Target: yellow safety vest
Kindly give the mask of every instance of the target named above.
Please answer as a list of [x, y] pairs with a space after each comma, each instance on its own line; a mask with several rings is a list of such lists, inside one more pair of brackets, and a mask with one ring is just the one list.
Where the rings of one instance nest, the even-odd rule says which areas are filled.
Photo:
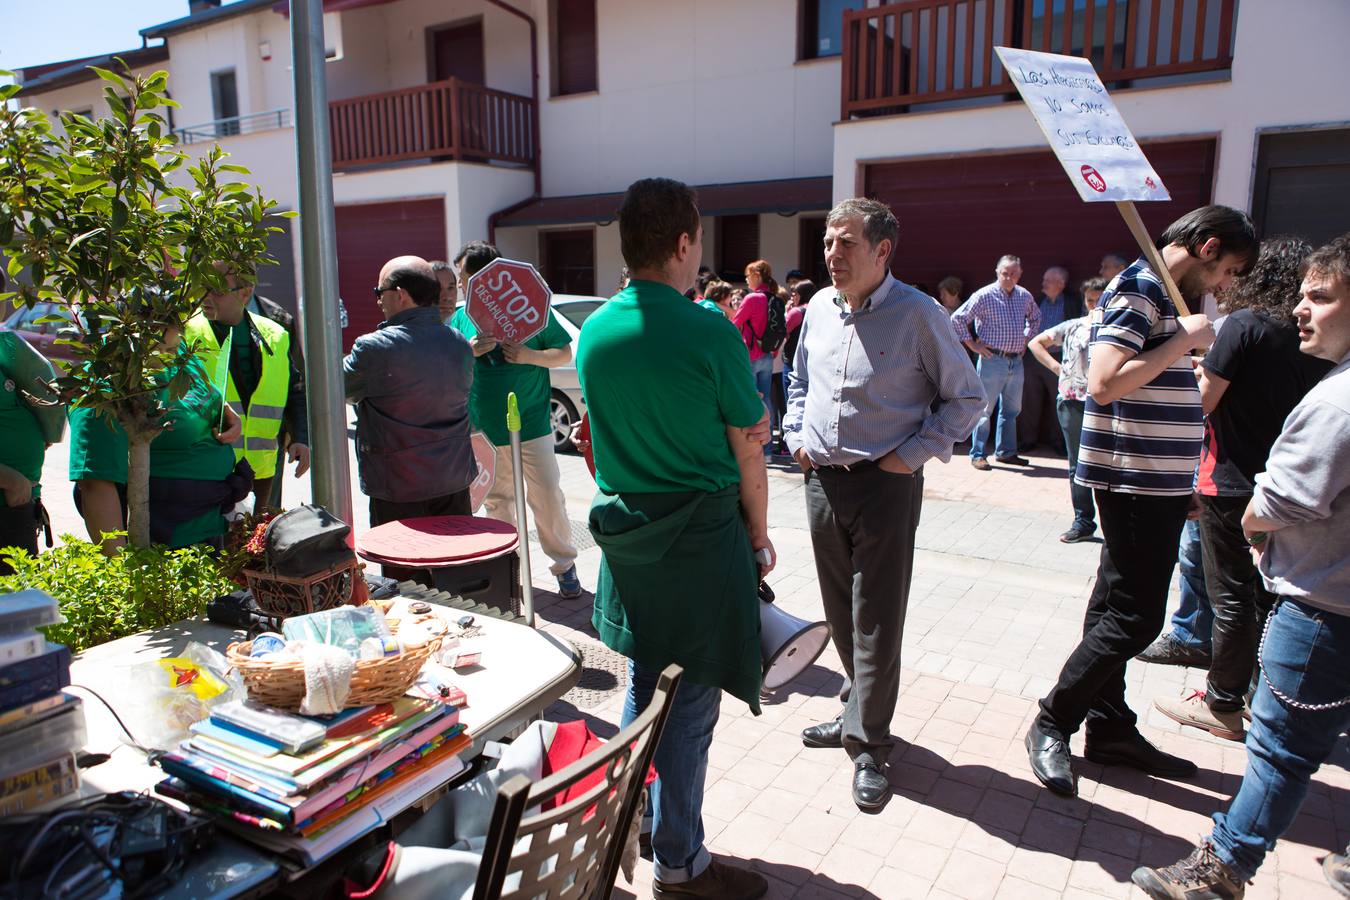
[[[223, 355], [210, 321], [200, 313], [187, 322], [184, 337], [200, 358], [219, 390], [225, 382], [223, 393], [227, 402], [242, 420], [241, 436], [233, 443], [236, 460], [247, 459], [256, 478], [270, 478], [275, 471], [278, 449], [277, 439], [281, 428], [289, 387], [289, 334], [282, 326], [265, 317], [247, 312], [266, 345], [255, 349], [262, 355], [261, 376], [247, 406], [243, 405], [229, 369], [229, 353]], [[229, 348], [232, 337], [227, 336], [225, 347]]]

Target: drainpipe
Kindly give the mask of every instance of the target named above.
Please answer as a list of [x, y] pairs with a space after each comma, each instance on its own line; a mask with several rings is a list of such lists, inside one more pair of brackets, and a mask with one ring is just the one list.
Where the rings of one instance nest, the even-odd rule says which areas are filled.
[[531, 117], [535, 151], [533, 189], [532, 196], [493, 213], [488, 217], [487, 232], [487, 241], [495, 246], [495, 234], [498, 221], [508, 215], [540, 199], [542, 195], [542, 163], [540, 121], [540, 87], [537, 32], [537, 23], [533, 17], [501, 0], [484, 0], [488, 3], [524, 20], [529, 26], [532, 73], [533, 104]]

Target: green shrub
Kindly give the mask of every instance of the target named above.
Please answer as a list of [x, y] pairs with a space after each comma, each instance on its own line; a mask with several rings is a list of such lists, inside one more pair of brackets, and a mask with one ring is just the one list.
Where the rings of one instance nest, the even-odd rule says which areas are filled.
[[14, 575], [0, 577], [0, 593], [32, 588], [40, 589], [57, 599], [66, 622], [43, 629], [49, 640], [66, 645], [75, 652], [148, 629], [155, 628], [203, 614], [207, 601], [234, 589], [207, 548], [196, 546], [171, 551], [160, 545], [143, 548], [126, 547], [110, 558], [103, 555], [96, 545], [65, 534], [60, 545], [33, 558], [17, 547], [0, 550], [14, 569]]

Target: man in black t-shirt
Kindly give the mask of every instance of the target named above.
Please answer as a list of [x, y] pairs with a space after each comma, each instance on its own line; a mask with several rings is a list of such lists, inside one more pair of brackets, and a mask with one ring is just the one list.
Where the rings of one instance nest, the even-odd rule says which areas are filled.
[[1274, 598], [1266, 591], [1253, 562], [1240, 523], [1253, 492], [1255, 475], [1265, 469], [1266, 459], [1291, 410], [1334, 364], [1300, 352], [1300, 341], [1292, 310], [1299, 298], [1299, 264], [1312, 248], [1296, 238], [1277, 238], [1264, 242], [1254, 271], [1238, 281], [1227, 300], [1230, 308], [1241, 307], [1227, 318], [1200, 368], [1201, 400], [1207, 419], [1197, 485], [1201, 511], [1199, 522], [1207, 592], [1213, 609], [1212, 659], [1205, 691], [1154, 700], [1157, 708], [1173, 720], [1237, 742], [1244, 739], [1243, 711], [1254, 668], [1261, 626]]

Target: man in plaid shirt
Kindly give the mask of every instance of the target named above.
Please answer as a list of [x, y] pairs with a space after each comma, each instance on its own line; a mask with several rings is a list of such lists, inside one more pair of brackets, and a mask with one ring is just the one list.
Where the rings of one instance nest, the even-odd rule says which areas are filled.
[[1021, 408], [1024, 373], [1022, 359], [1029, 337], [1039, 333], [1041, 312], [1032, 294], [1018, 284], [1022, 273], [1020, 258], [1005, 254], [996, 265], [997, 280], [975, 292], [951, 316], [952, 325], [958, 339], [979, 356], [977, 368], [984, 389], [986, 401], [984, 412], [974, 430], [970, 453], [972, 466], [981, 470], [991, 469], [985, 453], [994, 401], [1001, 402], [995, 441], [995, 461], [1025, 467], [1029, 461], [1017, 455], [1016, 419]]

